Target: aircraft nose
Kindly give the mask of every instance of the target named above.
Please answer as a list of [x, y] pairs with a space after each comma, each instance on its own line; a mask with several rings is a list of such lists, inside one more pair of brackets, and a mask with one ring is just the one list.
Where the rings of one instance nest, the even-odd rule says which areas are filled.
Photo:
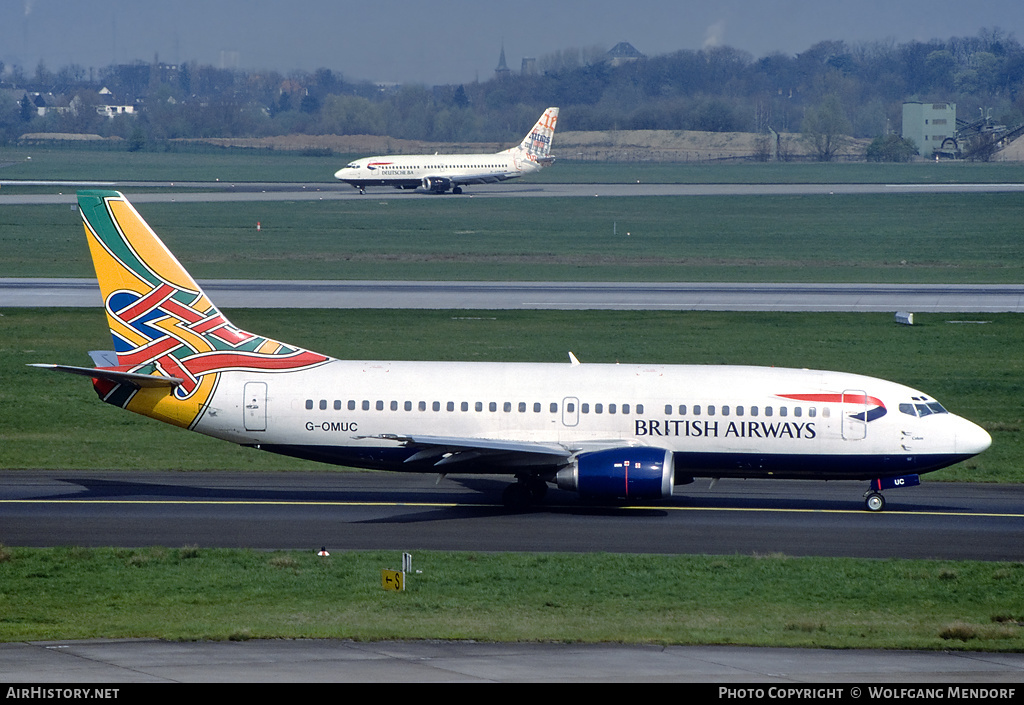
[[335, 172], [334, 177], [337, 179], [342, 179], [346, 168], [342, 168]]
[[961, 423], [958, 427], [956, 433], [956, 450], [960, 453], [967, 453], [973, 455], [979, 454], [991, 446], [991, 437], [989, 433], [979, 426], [967, 420], [961, 419]]

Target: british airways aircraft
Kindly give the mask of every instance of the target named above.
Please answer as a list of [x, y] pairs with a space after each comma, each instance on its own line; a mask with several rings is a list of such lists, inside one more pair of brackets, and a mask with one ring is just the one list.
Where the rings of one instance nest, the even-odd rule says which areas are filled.
[[96, 366], [37, 365], [89, 377], [103, 401], [158, 420], [252, 448], [344, 466], [408, 472], [505, 474], [516, 477], [502, 497], [507, 506], [522, 507], [541, 500], [550, 483], [595, 500], [614, 502], [665, 498], [695, 477], [744, 478], [860, 479], [868, 482], [864, 505], [873, 512], [884, 508], [882, 490], [919, 484], [919, 475], [968, 459], [990, 447], [988, 432], [951, 412], [923, 392], [889, 381], [843, 372], [739, 366], [580, 363], [570, 352], [565, 363], [421, 362], [342, 360], [241, 330], [226, 319], [120, 192], [84, 191], [77, 196], [115, 350], [91, 353]]
[[463, 185], [496, 183], [535, 172], [555, 161], [549, 154], [559, 111], [558, 107], [549, 107], [518, 146], [494, 154], [436, 155], [404, 155], [368, 157], [354, 161], [335, 173], [335, 178], [350, 184], [364, 194], [366, 186], [390, 186], [400, 189], [413, 189], [421, 187], [428, 192], [440, 194], [450, 190], [455, 194], [461, 194]]

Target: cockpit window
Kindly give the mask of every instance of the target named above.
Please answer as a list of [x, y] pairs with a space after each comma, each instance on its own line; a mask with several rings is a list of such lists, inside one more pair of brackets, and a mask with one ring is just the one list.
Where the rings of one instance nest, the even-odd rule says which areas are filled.
[[922, 417], [934, 414], [944, 414], [948, 412], [942, 405], [934, 401], [928, 401], [915, 398], [914, 403], [903, 403], [899, 404], [899, 408], [900, 412], [911, 416]]
[[360, 165], [356, 162], [352, 162], [354, 163], [350, 163], [345, 167], [348, 168], [359, 168]]

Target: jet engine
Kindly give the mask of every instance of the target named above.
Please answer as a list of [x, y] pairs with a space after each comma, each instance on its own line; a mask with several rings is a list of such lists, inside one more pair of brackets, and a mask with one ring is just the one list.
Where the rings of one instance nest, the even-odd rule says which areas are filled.
[[640, 499], [666, 498], [672, 495], [674, 482], [674, 465], [672, 452], [664, 449], [644, 447], [630, 447], [583, 453], [577, 456], [571, 465], [560, 470], [556, 475], [556, 483], [560, 489], [576, 491], [584, 498], [611, 499], [617, 498]]
[[422, 186], [425, 190], [437, 193], [444, 193], [450, 189], [452, 185], [452, 183], [450, 179], [443, 177], [424, 177], [422, 180]]

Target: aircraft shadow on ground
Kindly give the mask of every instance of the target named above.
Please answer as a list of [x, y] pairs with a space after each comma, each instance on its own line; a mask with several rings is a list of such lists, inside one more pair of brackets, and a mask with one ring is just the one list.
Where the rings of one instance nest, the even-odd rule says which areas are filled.
[[[407, 488], [342, 490], [215, 487], [187, 483], [173, 484], [91, 478], [59, 478], [75, 488], [65, 493], [40, 496], [35, 499], [96, 501], [132, 498], [145, 499], [187, 499], [264, 502], [333, 503], [385, 502], [400, 505], [424, 505], [423, 510], [359, 523], [406, 523], [458, 518], [504, 516], [519, 514], [548, 514], [593, 516], [664, 517], [673, 509], [740, 511], [860, 511], [863, 505], [858, 494], [851, 496], [845, 491], [838, 498], [799, 497], [784, 493], [774, 496], [701, 495], [678, 490], [672, 498], [652, 501], [592, 502], [579, 497], [574, 493], [551, 488], [542, 502], [521, 510], [508, 509], [501, 503], [501, 493], [508, 484], [508, 478], [468, 476], [446, 478], [445, 482], [459, 486], [457, 491], [446, 491], [444, 486], [411, 490]], [[905, 502], [895, 494], [889, 497], [888, 511], [911, 510], [922, 512], [956, 511], [960, 508], [943, 505]]]

